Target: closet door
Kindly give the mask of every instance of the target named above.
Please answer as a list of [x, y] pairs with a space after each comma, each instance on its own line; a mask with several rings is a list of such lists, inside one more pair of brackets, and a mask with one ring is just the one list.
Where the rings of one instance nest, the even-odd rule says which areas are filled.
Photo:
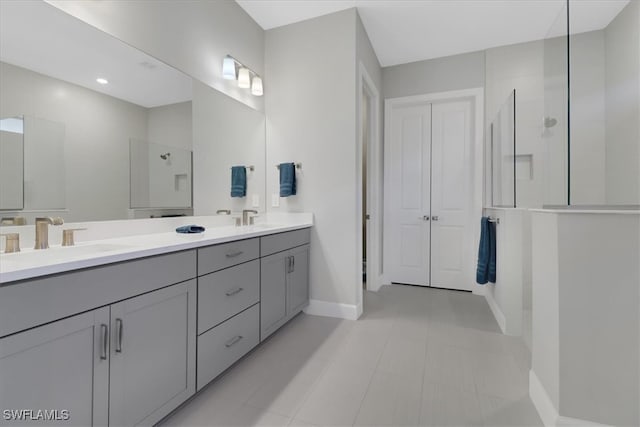
[[470, 211], [471, 195], [471, 142], [472, 134], [471, 101], [458, 101], [432, 104], [432, 174], [431, 217], [431, 286], [454, 289], [471, 290], [471, 281], [465, 278], [465, 271], [472, 259], [470, 253], [468, 216]]
[[427, 103], [392, 107], [387, 125], [390, 125], [388, 136], [385, 164], [385, 227], [386, 269], [390, 282], [428, 286], [430, 255], [430, 232], [429, 225], [430, 205], [431, 155], [430, 151], [431, 127], [431, 105]]

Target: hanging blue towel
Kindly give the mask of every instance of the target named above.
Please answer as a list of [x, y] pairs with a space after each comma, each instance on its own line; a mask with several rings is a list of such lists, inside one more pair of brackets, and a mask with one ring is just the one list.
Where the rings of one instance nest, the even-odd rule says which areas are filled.
[[205, 231], [205, 227], [196, 225], [187, 225], [176, 228], [176, 232], [179, 233], [186, 234], [201, 233]]
[[279, 165], [280, 179], [280, 197], [286, 197], [296, 195], [296, 184], [295, 163], [282, 163]]
[[489, 266], [491, 249], [490, 238], [490, 223], [488, 217], [482, 217], [481, 222], [481, 233], [479, 246], [477, 267], [476, 276], [476, 282], [483, 285], [487, 283], [489, 278]]
[[246, 195], [247, 180], [246, 177], [246, 170], [245, 166], [233, 166], [231, 169], [231, 197], [245, 197]]
[[496, 228], [496, 223], [488, 221], [489, 227], [489, 235], [490, 249], [488, 271], [488, 281], [492, 283], [496, 282]]

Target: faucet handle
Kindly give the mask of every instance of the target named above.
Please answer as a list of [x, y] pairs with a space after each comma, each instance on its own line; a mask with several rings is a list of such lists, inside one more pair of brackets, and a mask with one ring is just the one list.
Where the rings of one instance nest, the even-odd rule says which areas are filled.
[[0, 235], [6, 237], [5, 253], [9, 253], [20, 252], [19, 233], [4, 233]]
[[63, 235], [62, 246], [73, 246], [75, 245], [74, 238], [74, 231], [80, 231], [87, 230], [87, 228], [77, 228], [73, 229], [64, 229], [63, 231]]
[[0, 220], [0, 225], [15, 225], [13, 226], [22, 225], [26, 225], [26, 219], [23, 217], [20, 216], [16, 217], [2, 217]]

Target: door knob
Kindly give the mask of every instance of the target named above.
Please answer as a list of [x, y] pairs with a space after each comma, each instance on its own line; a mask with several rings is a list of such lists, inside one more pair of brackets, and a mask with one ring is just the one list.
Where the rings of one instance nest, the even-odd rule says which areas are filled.
[[439, 219], [439, 217], [437, 216], [433, 216], [430, 218], [434, 221], [438, 221]]

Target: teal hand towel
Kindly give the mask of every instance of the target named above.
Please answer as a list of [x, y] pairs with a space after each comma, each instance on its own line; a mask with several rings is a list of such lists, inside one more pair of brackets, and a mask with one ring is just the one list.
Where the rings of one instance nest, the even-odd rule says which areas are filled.
[[231, 197], [246, 197], [246, 188], [247, 184], [246, 175], [246, 168], [243, 166], [233, 166], [231, 169]]
[[481, 233], [479, 245], [478, 258], [476, 274], [476, 282], [483, 285], [488, 282], [489, 274], [489, 261], [491, 248], [490, 245], [490, 225], [488, 217], [482, 217], [481, 222]]
[[291, 196], [296, 195], [296, 186], [295, 163], [282, 163], [279, 165], [280, 181], [280, 197], [287, 197]]
[[485, 284], [489, 282], [494, 283], [496, 282], [496, 233], [495, 224], [490, 222], [488, 217], [482, 217], [481, 222], [481, 233], [479, 246], [478, 259], [476, 274], [476, 282], [479, 284]]

